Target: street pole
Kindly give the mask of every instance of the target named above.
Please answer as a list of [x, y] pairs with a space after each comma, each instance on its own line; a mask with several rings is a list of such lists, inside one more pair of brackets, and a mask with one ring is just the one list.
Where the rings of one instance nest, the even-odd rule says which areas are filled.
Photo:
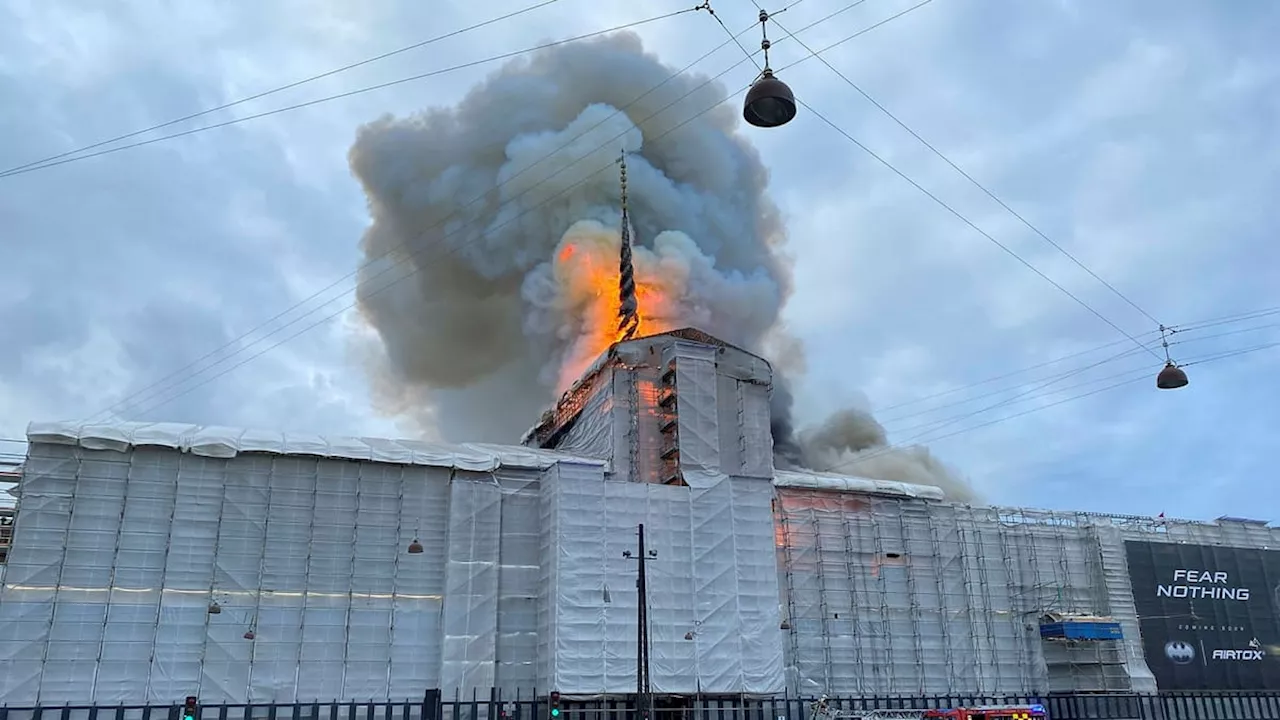
[[636, 702], [637, 720], [648, 720], [650, 714], [649, 699], [650, 688], [649, 675], [649, 648], [647, 618], [646, 554], [644, 531], [644, 524], [638, 526], [638, 571], [637, 586], [638, 596], [637, 619], [638, 630], [637, 637], [637, 698]]
[[[638, 554], [635, 558], [637, 562], [637, 631], [636, 664], [637, 686], [634, 720], [649, 720], [651, 714], [650, 651], [647, 605], [647, 589], [646, 566], [647, 559], [658, 556], [656, 552], [647, 550], [645, 546], [644, 525], [640, 524], [638, 528]], [[632, 550], [624, 550], [623, 558], [632, 559]]]

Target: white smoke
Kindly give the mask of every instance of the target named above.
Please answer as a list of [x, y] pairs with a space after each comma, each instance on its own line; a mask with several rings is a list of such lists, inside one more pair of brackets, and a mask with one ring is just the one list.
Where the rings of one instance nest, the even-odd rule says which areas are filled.
[[[554, 337], [553, 361], [544, 368], [542, 383], [564, 389], [579, 377], [610, 341], [617, 324], [616, 304], [599, 302], [599, 291], [616, 292], [620, 236], [618, 229], [592, 220], [581, 220], [566, 230], [552, 256], [556, 260], [538, 265], [525, 277], [523, 297], [528, 304], [525, 326], [528, 337]], [[776, 283], [763, 272], [748, 276], [736, 271], [722, 272], [689, 236], [679, 231], [663, 231], [652, 239], [652, 248], [636, 247], [633, 261], [646, 333], [690, 326], [740, 339], [760, 338], [769, 330], [781, 304]]]
[[890, 445], [884, 427], [868, 413], [859, 409], [849, 408], [834, 413], [819, 426], [801, 431], [797, 439], [795, 454], [779, 459], [781, 465], [790, 462], [805, 468], [833, 469], [852, 475], [941, 487], [950, 499], [965, 502], [975, 500], [976, 496], [971, 486], [950, 468], [932, 455], [928, 448], [921, 446], [894, 447]]
[[[358, 293], [362, 315], [379, 334], [383, 348], [369, 362], [376, 399], [384, 411], [411, 419], [423, 432], [454, 440], [512, 442], [603, 347], [593, 334], [617, 325], [599, 298], [617, 286], [603, 287], [591, 278], [617, 272], [620, 202], [617, 156], [628, 151], [629, 196], [636, 274], [646, 332], [693, 326], [762, 355], [769, 346], [795, 348], [780, 328], [779, 316], [791, 289], [780, 214], [766, 194], [768, 173], [753, 148], [737, 132], [737, 110], [722, 102], [724, 87], [687, 74], [665, 82], [675, 72], [644, 51], [637, 36], [623, 33], [596, 40], [558, 46], [509, 64], [471, 90], [454, 108], [437, 108], [403, 119], [385, 117], [360, 128], [349, 162], [367, 195], [372, 222], [361, 243], [366, 258], [374, 261], [361, 270]], [[780, 454], [803, 461], [818, 451], [791, 441], [789, 392], [782, 377], [775, 398], [775, 435]], [[818, 448], [839, 448], [829, 431]]]

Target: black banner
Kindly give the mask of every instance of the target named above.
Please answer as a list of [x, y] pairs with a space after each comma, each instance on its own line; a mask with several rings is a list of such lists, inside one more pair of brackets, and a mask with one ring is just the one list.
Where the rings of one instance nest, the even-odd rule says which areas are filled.
[[1270, 550], [1164, 543], [1126, 541], [1126, 553], [1147, 664], [1155, 676], [1159, 690], [1280, 690], [1280, 550]]

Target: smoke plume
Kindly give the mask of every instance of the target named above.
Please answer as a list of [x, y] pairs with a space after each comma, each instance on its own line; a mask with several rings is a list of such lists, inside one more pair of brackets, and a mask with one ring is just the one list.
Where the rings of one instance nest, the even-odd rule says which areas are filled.
[[[369, 362], [375, 397], [383, 411], [406, 418], [422, 432], [451, 440], [511, 442], [615, 339], [620, 190], [616, 161], [621, 151], [628, 152], [629, 199], [642, 335], [690, 325], [763, 355], [769, 347], [793, 347], [780, 326], [779, 316], [791, 289], [781, 214], [766, 194], [768, 173], [755, 150], [737, 132], [737, 109], [721, 102], [725, 87], [685, 74], [663, 83], [675, 71], [644, 52], [638, 36], [625, 33], [548, 49], [507, 65], [471, 90], [455, 107], [432, 109], [404, 119], [384, 117], [361, 128], [350, 152], [350, 166], [366, 192], [372, 221], [361, 244], [369, 263], [359, 272], [359, 310], [382, 340]], [[877, 437], [837, 416], [812, 435], [792, 433], [790, 394], [785, 376], [779, 378], [774, 399], [774, 432], [781, 463], [806, 465], [884, 443], [882, 429]], [[904, 475], [898, 466], [869, 465], [861, 474], [880, 472], [887, 478], [927, 483], [929, 470], [942, 471], [930, 459]]]
[[848, 408], [836, 412], [817, 427], [802, 431], [795, 441], [782, 448], [775, 447], [775, 464], [780, 467], [837, 469], [851, 475], [941, 487], [950, 499], [967, 502], [977, 499], [971, 486], [922, 446], [891, 447], [883, 426], [868, 413], [858, 409]]

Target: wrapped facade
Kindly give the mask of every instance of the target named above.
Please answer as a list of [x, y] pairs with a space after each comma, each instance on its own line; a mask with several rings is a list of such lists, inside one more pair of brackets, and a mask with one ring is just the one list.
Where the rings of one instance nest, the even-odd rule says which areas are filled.
[[[280, 703], [358, 699], [415, 700], [431, 687], [466, 696], [494, 688], [596, 696], [634, 693], [638, 598], [633, 561], [636, 526], [643, 522], [653, 557], [647, 579], [654, 693], [860, 695], [1146, 690], [1196, 682], [1248, 688], [1278, 676], [1267, 663], [1193, 677], [1184, 668], [1191, 623], [1169, 621], [1184, 603], [1168, 576], [1187, 562], [1235, 585], [1194, 606], [1200, 615], [1224, 614], [1222, 643], [1280, 657], [1280, 585], [1279, 530], [1250, 522], [1197, 523], [954, 505], [936, 488], [819, 474], [773, 471], [769, 427], [770, 369], [762, 359], [697, 333], [682, 331], [616, 345], [529, 433], [524, 446], [463, 445], [290, 435], [177, 425], [33, 424], [0, 599], [0, 705], [171, 703], [196, 694], [203, 702]], [[1123, 638], [1088, 642], [1042, 640], [1037, 625], [1047, 616], [1104, 616], [1121, 627]]]

